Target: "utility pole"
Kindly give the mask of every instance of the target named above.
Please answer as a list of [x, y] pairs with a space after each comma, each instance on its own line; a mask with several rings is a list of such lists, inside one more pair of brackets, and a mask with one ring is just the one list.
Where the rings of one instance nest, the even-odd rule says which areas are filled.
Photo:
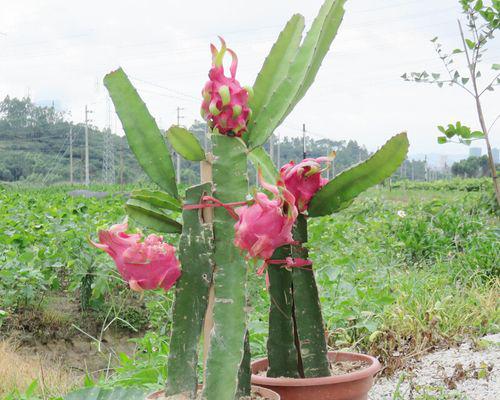
[[72, 184], [74, 183], [73, 176], [73, 142], [72, 125], [70, 126], [69, 137], [69, 144], [70, 168], [70, 183]]
[[280, 133], [278, 133], [277, 140], [277, 160], [276, 164], [278, 168], [278, 170], [281, 166], [280, 148]]
[[108, 129], [103, 132], [103, 169], [103, 181], [108, 184], [115, 184], [115, 162], [113, 142], [113, 138], [111, 128], [111, 109], [109, 99], [108, 100]]
[[123, 159], [124, 151], [123, 138], [120, 142], [120, 181], [121, 189], [123, 192], [124, 176], [124, 164]]
[[424, 162], [424, 180], [427, 181], [428, 181], [428, 176], [427, 159], [427, 155], [425, 155]]
[[274, 135], [273, 133], [270, 137], [269, 144], [269, 150], [271, 161], [275, 162], [274, 161]]
[[307, 156], [306, 149], [306, 127], [304, 122], [303, 124], [303, 130], [302, 128], [303, 136], [303, 158], [304, 160]]
[[[180, 156], [177, 152], [176, 155], [176, 160], [177, 180], [177, 184], [180, 184], [181, 182], [181, 161]], [[183, 108], [177, 107], [177, 126], [180, 126], [180, 119], [184, 118], [184, 117], [180, 115], [180, 112], [185, 109]]]
[[92, 113], [92, 111], [88, 110], [87, 104], [85, 107], [85, 186], [89, 186], [90, 182], [89, 169], [89, 148], [88, 127], [88, 121], [89, 123], [88, 114]]

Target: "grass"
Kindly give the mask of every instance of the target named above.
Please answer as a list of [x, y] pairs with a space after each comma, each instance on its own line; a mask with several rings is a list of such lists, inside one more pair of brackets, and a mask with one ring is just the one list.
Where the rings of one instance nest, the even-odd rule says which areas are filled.
[[45, 398], [62, 395], [81, 383], [81, 379], [79, 379], [64, 368], [62, 364], [30, 355], [24, 354], [17, 350], [18, 346], [14, 343], [10, 341], [2, 341], [0, 344], [0, 398], [4, 398], [9, 394], [15, 399], [16, 393], [23, 393], [30, 389], [30, 385], [36, 386], [36, 391]]
[[329, 343], [334, 350], [345, 348], [369, 352], [380, 357], [389, 373], [403, 366], [406, 360], [441, 346], [453, 345], [469, 337], [477, 337], [500, 330], [499, 297], [500, 282], [499, 275], [498, 219], [482, 207], [479, 194], [448, 192], [382, 191], [372, 190], [351, 208], [333, 216], [323, 218], [310, 224], [310, 244], [312, 257], [315, 262], [325, 320], [329, 331]]

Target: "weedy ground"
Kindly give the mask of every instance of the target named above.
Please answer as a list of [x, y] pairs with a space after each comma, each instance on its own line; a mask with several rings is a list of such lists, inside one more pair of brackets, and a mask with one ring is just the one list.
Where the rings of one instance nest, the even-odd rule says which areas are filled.
[[15, 398], [14, 396], [20, 396], [18, 391], [24, 392], [29, 391], [30, 386], [40, 388], [41, 394], [46, 397], [64, 394], [80, 381], [79, 377], [75, 374], [70, 372], [65, 366], [60, 363], [54, 363], [42, 357], [26, 353], [18, 348], [18, 344], [10, 341], [0, 342], [0, 398], [3, 398], [10, 394]]
[[[466, 338], [478, 341], [485, 334], [498, 332], [500, 323], [499, 307], [500, 271], [499, 223], [486, 193], [444, 189], [444, 185], [433, 187], [389, 190], [375, 188], [355, 201], [350, 208], [332, 216], [310, 221], [310, 248], [319, 286], [330, 347], [368, 352], [378, 356], [385, 365], [385, 373], [390, 374], [405, 367], [409, 361], [437, 349], [457, 345]], [[105, 336], [113, 332], [138, 337], [130, 349], [119, 345], [91, 369], [80, 370], [80, 383], [88, 372], [87, 384], [158, 387], [167, 375], [164, 366], [168, 351], [171, 293], [151, 292], [141, 297], [130, 293], [116, 274], [111, 260], [89, 246], [87, 240], [98, 228], [119, 221], [124, 217], [122, 196], [118, 194], [102, 199], [71, 198], [67, 195], [68, 188], [35, 190], [0, 189], [0, 311], [0, 332], [6, 339], [14, 333], [38, 339], [51, 325], [65, 337], [44, 337], [48, 345], [57, 340], [88, 339], [88, 344], [96, 348], [114, 342]], [[264, 279], [250, 273], [250, 286], [253, 311], [249, 320], [254, 358], [265, 354], [268, 300]], [[29, 375], [16, 385], [20, 392], [27, 389], [31, 379], [36, 379], [38, 375]], [[13, 390], [0, 379], [0, 393]], [[32, 390], [42, 396], [45, 389], [39, 383]], [[112, 193], [120, 192], [120, 188], [107, 188]], [[28, 340], [22, 348], [30, 348], [32, 341]], [[62, 318], [56, 309], [66, 309]]]

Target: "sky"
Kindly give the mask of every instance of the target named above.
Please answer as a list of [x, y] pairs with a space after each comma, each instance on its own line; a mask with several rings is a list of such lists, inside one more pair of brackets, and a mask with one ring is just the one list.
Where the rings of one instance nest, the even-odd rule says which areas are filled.
[[[297, 11], [306, 17], [307, 31], [323, 0], [213, 0], [209, 1], [147, 0], [68, 1], [56, 0], [0, 0], [0, 99], [7, 95], [21, 97], [28, 95], [39, 104], [52, 104], [69, 112], [69, 119], [82, 123], [86, 104], [93, 112], [90, 116], [94, 125], [104, 127], [108, 125], [119, 134], [123, 134], [101, 81], [106, 73], [120, 66], [124, 68], [161, 127], [167, 127], [177, 122], [177, 107], [181, 108], [181, 124], [189, 126], [199, 115], [202, 88], [206, 80], [211, 60], [209, 43], [218, 44], [217, 35], [221, 35], [239, 57], [237, 79], [244, 85], [252, 85], [269, 50], [288, 19]], [[347, 0], [344, 20], [312, 88], [275, 133], [281, 136], [300, 136], [303, 123], [311, 137], [338, 140], [354, 139], [373, 151], [396, 133], [407, 130], [410, 141], [410, 156], [426, 153], [466, 154], [469, 149], [457, 144], [437, 145], [438, 126], [459, 120], [475, 129], [479, 129], [473, 98], [458, 87], [439, 88], [431, 85], [405, 82], [399, 77], [405, 72], [424, 70], [443, 73], [443, 67], [430, 40], [437, 35], [445, 48], [454, 49], [460, 45], [457, 22], [460, 12], [458, 0]], [[487, 123], [491, 124], [500, 111], [500, 86], [497, 91], [485, 93], [483, 101]], [[491, 64], [500, 62], [500, 39], [491, 42], [483, 64], [483, 85], [492, 75]], [[490, 131], [493, 146], [500, 147], [500, 121]], [[465, 71], [458, 57], [457, 64]]]

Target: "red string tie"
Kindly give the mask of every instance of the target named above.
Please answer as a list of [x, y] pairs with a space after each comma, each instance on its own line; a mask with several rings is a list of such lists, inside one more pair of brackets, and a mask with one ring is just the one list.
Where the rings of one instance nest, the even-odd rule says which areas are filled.
[[224, 203], [217, 199], [211, 196], [202, 196], [201, 203], [197, 204], [192, 204], [184, 205], [182, 209], [189, 210], [208, 208], [222, 207], [236, 220], [240, 219], [238, 215], [233, 208], [249, 204], [247, 201]]

